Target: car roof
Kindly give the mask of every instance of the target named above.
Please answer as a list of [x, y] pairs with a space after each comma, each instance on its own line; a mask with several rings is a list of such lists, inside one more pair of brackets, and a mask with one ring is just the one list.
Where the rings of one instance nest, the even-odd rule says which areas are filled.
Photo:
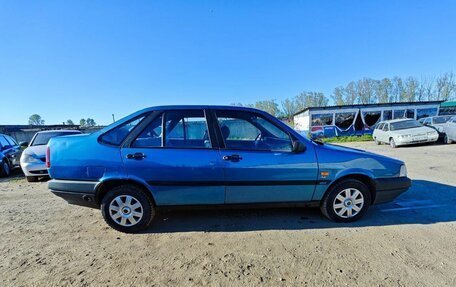
[[165, 110], [195, 109], [213, 109], [234, 110], [241, 110], [252, 111], [259, 112], [257, 111], [264, 112], [260, 110], [255, 108], [241, 106], [227, 105], [163, 105], [161, 106], [155, 106], [144, 109], [142, 111]]
[[38, 131], [37, 134], [46, 133], [58, 132], [73, 133], [71, 132], [76, 133], [81, 133], [81, 131], [77, 130], [46, 130], [44, 131]]

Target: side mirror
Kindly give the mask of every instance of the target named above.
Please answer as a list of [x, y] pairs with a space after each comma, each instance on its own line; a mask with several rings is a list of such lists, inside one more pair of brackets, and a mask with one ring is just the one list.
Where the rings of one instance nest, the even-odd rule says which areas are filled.
[[306, 149], [306, 145], [303, 143], [299, 141], [296, 141], [296, 140], [292, 142], [292, 152], [296, 153], [300, 153], [305, 151]]
[[19, 145], [21, 148], [25, 148], [28, 147], [29, 143], [25, 141], [24, 142], [20, 142]]

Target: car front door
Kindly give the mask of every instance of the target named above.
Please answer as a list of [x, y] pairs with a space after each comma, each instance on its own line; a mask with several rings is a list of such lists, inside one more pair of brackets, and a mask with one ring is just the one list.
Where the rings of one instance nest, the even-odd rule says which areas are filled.
[[389, 143], [389, 123], [385, 123], [385, 124], [382, 129], [381, 137], [381, 141], [387, 143]]
[[122, 147], [121, 154], [129, 176], [146, 181], [151, 188], [158, 205], [184, 205], [223, 204], [225, 199], [224, 176], [220, 151], [214, 145], [213, 132], [209, 131], [204, 110], [173, 110], [153, 115], [144, 124], [133, 131], [127, 144]]
[[217, 126], [216, 131], [221, 143], [221, 158], [223, 159], [225, 174], [226, 195], [225, 204], [258, 203], [299, 202], [311, 200], [315, 187], [318, 170], [316, 157], [311, 142], [306, 143], [308, 148], [303, 152], [297, 153], [292, 152], [292, 138], [290, 134], [271, 119], [258, 113], [248, 111], [226, 110], [215, 110], [213, 115]]

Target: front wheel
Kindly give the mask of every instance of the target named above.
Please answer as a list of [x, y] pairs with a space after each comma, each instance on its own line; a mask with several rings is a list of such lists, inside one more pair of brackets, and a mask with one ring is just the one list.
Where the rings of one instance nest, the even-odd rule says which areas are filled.
[[101, 210], [103, 217], [109, 226], [121, 232], [130, 233], [134, 233], [145, 229], [148, 227], [155, 215], [155, 209], [153, 204], [143, 190], [132, 185], [124, 185], [112, 188], [103, 198], [101, 204]]
[[375, 139], [374, 137], [374, 141], [376, 145], [380, 145], [381, 144], [376, 137]]
[[451, 144], [453, 141], [449, 138], [447, 134], [445, 134], [444, 140], [445, 144]]
[[396, 148], [397, 146], [393, 138], [391, 138], [390, 141], [390, 145], [392, 148]]
[[363, 182], [353, 179], [348, 179], [339, 183], [330, 189], [323, 199], [320, 207], [323, 214], [330, 220], [338, 222], [352, 222], [357, 220], [363, 216], [367, 211], [371, 203], [371, 195], [369, 189]]
[[11, 174], [11, 170], [9, 165], [7, 161], [5, 160], [3, 160], [1, 164], [0, 171], [0, 175], [3, 176], [7, 177]]

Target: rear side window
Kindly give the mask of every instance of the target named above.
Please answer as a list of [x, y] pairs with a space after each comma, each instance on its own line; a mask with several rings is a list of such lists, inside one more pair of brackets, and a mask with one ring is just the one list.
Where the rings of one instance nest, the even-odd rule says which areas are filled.
[[17, 146], [18, 145], [17, 143], [12, 137], [5, 135], [5, 137], [9, 143], [13, 146]]
[[145, 117], [145, 115], [141, 116], [133, 119], [109, 131], [103, 135], [101, 136], [100, 141], [107, 144], [112, 145], [119, 146], [125, 139], [128, 135]]
[[151, 122], [141, 133], [135, 140], [132, 144], [132, 147], [161, 147], [162, 143], [162, 121], [163, 115], [160, 115]]
[[0, 135], [0, 147], [5, 147], [10, 146], [10, 145], [6, 139], [3, 135]]
[[211, 148], [212, 146], [209, 135], [207, 122], [203, 110], [186, 110], [182, 111], [170, 111], [165, 113], [165, 147], [186, 148]]
[[387, 123], [385, 123], [385, 125], [383, 127], [383, 131], [389, 131], [389, 127]]

